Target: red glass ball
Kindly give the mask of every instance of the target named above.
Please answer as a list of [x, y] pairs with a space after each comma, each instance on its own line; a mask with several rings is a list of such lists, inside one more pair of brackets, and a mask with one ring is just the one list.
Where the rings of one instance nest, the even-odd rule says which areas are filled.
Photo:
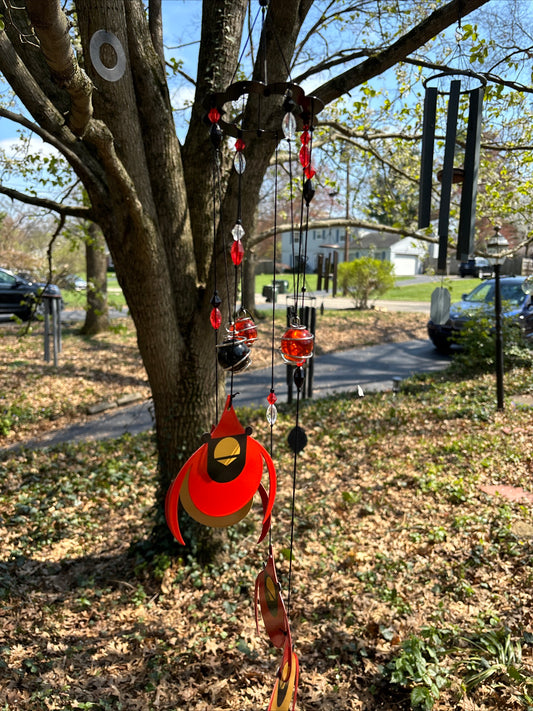
[[281, 352], [283, 360], [291, 365], [300, 366], [304, 365], [307, 360], [311, 358], [313, 354], [314, 336], [303, 326], [291, 326], [281, 338]]
[[208, 117], [211, 123], [217, 123], [221, 117], [221, 115], [220, 111], [216, 108], [212, 108], [208, 113]]
[[245, 343], [250, 346], [254, 343], [258, 335], [257, 329], [253, 320], [250, 316], [240, 316], [236, 318], [235, 322], [232, 326], [231, 330], [234, 330], [237, 336], [245, 339]]
[[246, 147], [244, 141], [240, 138], [238, 138], [235, 143], [235, 150], [238, 152], [243, 151], [245, 148]]

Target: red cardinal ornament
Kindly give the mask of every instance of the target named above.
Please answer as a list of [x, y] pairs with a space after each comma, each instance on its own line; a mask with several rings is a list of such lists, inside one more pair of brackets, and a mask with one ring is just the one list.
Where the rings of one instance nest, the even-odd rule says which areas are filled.
[[[262, 445], [250, 436], [252, 430], [241, 425], [232, 406], [232, 395], [227, 398], [224, 411], [218, 424], [213, 428], [211, 433], [203, 436], [204, 444], [186, 461], [168, 490], [165, 505], [165, 513], [168, 526], [178, 542], [184, 545], [178, 522], [178, 506], [179, 500], [192, 518], [205, 525], [216, 527], [226, 527], [241, 520], [249, 512], [255, 492], [259, 491], [263, 507], [263, 525], [260, 540], [264, 538], [270, 527], [270, 518], [276, 492], [276, 473], [271, 457]], [[269, 474], [269, 489], [267, 493], [261, 482], [265, 463]]]

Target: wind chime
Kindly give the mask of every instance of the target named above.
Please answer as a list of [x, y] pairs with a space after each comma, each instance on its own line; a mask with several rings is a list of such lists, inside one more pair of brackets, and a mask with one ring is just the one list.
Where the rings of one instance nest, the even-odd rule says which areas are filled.
[[[308, 440], [299, 423], [300, 392], [305, 381], [305, 365], [313, 355], [314, 337], [297, 316], [305, 298], [304, 281], [309, 207], [314, 195], [312, 155], [313, 121], [323, 105], [316, 97], [307, 96], [301, 87], [291, 82], [267, 83], [266, 60], [264, 66], [264, 81], [241, 81], [230, 84], [225, 91], [207, 96], [204, 102], [210, 141], [213, 147], [213, 238], [214, 290], [211, 302], [210, 322], [215, 334], [214, 352], [216, 373], [218, 366], [228, 374], [228, 393], [223, 412], [217, 423], [203, 438], [203, 443], [181, 468], [168, 491], [166, 499], [166, 519], [177, 542], [184, 544], [178, 521], [178, 507], [180, 502], [187, 513], [200, 524], [216, 527], [227, 527], [243, 519], [250, 511], [255, 493], [259, 493], [263, 509], [262, 527], [258, 543], [268, 537], [268, 551], [264, 567], [257, 577], [254, 592], [256, 626], [259, 634], [259, 616], [263, 621], [267, 636], [282, 655], [268, 709], [272, 711], [295, 709], [299, 674], [299, 659], [294, 651], [289, 622], [296, 484], [298, 455]], [[243, 302], [237, 307], [238, 283], [242, 280], [243, 244], [244, 230], [241, 211], [241, 198], [245, 189], [246, 143], [249, 136], [258, 139], [263, 136], [288, 143], [290, 184], [292, 189], [293, 144], [297, 127], [301, 127], [298, 154], [301, 170], [300, 251], [294, 287], [292, 317], [279, 345], [282, 359], [293, 367], [293, 377], [297, 392], [295, 424], [287, 439], [293, 452], [292, 509], [290, 533], [287, 607], [284, 602], [274, 560], [271, 520], [276, 490], [276, 472], [272, 458], [273, 430], [277, 417], [274, 376], [275, 336], [275, 299], [272, 306], [271, 381], [267, 396], [266, 418], [270, 426], [270, 452], [251, 436], [252, 429], [241, 424], [234, 410], [234, 376], [247, 370], [258, 331]], [[236, 139], [233, 169], [237, 175], [238, 195], [235, 225], [224, 241], [224, 260], [227, 306], [230, 317], [220, 344], [218, 338], [222, 323], [222, 299], [219, 294], [216, 267], [221, 175], [221, 146], [226, 135]], [[233, 122], [225, 106], [252, 97], [258, 102], [256, 122]], [[261, 124], [261, 104], [266, 97], [278, 99], [278, 120], [275, 126]], [[277, 224], [278, 174], [278, 146], [276, 160], [274, 203], [274, 228]], [[261, 36], [264, 36], [267, 0], [259, 0], [260, 7], [251, 29], [262, 12]], [[268, 492], [262, 482], [265, 466], [268, 473]], [[275, 280], [276, 249], [274, 245], [274, 276]]]
[[[483, 95], [486, 82], [483, 77], [469, 70], [460, 72], [452, 70], [434, 75], [424, 82], [425, 88], [418, 221], [418, 229], [430, 227], [432, 215], [434, 148], [439, 96], [447, 102], [444, 153], [442, 167], [436, 174], [440, 185], [440, 200], [438, 210], [438, 246], [437, 273], [443, 277], [446, 273], [449, 238], [449, 229], [452, 188], [453, 184], [461, 184], [460, 212], [456, 248], [457, 260], [465, 261], [474, 250], [475, 219], [478, 173], [479, 169]], [[431, 308], [431, 319], [436, 323], [444, 324], [449, 319], [450, 291], [441, 285], [432, 293]], [[454, 166], [461, 95], [468, 97], [468, 114], [463, 166]], [[462, 81], [471, 86], [472, 80], [478, 85], [473, 88], [461, 89]], [[443, 81], [448, 82], [446, 89], [438, 88]]]

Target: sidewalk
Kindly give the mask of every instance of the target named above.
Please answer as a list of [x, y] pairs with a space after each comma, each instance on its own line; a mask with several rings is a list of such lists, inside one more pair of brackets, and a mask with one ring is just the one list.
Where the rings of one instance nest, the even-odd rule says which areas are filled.
[[[323, 292], [310, 292], [306, 296], [306, 304], [314, 307], [335, 310], [354, 309], [353, 298], [339, 296], [333, 297]], [[377, 310], [409, 312], [417, 312], [426, 314], [430, 314], [430, 302], [408, 301], [395, 301], [377, 300], [373, 302], [373, 307]], [[282, 294], [277, 296], [276, 305], [276, 309], [284, 309], [293, 302], [293, 298], [291, 294]], [[260, 294], [255, 294], [256, 307], [262, 310], [272, 309], [272, 302], [267, 302], [265, 298]]]

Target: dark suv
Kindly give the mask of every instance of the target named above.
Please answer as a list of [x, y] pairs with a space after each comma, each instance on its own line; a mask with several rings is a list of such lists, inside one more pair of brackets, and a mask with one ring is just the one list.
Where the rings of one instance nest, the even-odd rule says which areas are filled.
[[0, 268], [0, 315], [14, 315], [24, 321], [30, 320], [32, 313], [32, 309], [37, 298], [42, 294], [57, 297], [61, 296], [60, 290], [56, 285], [32, 282], [14, 274], [7, 270]]
[[461, 262], [459, 269], [459, 273], [461, 277], [471, 276], [477, 278], [489, 278], [493, 276], [494, 271], [487, 259], [480, 257], [476, 257], [467, 260], [466, 262]]

